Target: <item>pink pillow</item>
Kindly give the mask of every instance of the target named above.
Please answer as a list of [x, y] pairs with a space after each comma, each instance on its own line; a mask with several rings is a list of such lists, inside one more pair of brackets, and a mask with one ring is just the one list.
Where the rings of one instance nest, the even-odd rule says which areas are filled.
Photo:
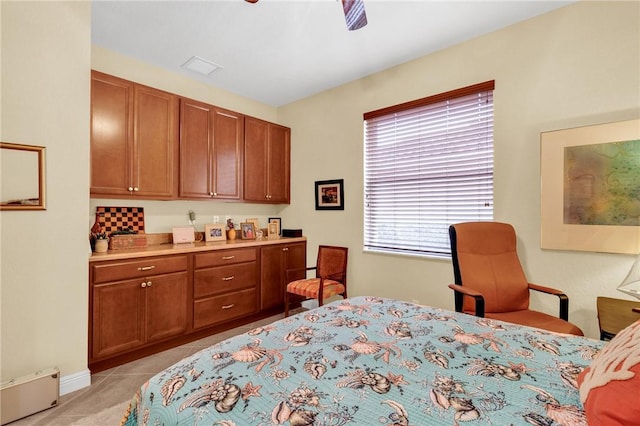
[[580, 396], [590, 426], [637, 425], [640, 421], [640, 319], [618, 333], [613, 339], [604, 346], [598, 355], [586, 369], [580, 373], [578, 380]]

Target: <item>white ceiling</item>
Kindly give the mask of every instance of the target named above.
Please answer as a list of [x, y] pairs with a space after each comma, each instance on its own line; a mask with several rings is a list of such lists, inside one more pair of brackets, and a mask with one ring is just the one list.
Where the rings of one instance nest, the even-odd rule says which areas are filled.
[[[94, 1], [92, 5], [92, 43], [272, 106], [280, 106], [461, 42], [569, 4], [576, 0], [562, 1], [520, 0], [488, 1], [364, 0], [369, 25], [353, 32], [347, 31], [341, 3], [336, 0], [264, 0], [251, 4], [242, 0], [174, 1]], [[193, 56], [198, 56], [223, 66], [207, 77], [180, 67]]]

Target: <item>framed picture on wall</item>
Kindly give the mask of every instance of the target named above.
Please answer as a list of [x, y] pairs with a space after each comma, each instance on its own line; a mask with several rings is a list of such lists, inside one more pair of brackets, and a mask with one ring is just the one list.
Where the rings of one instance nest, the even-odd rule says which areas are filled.
[[635, 119], [545, 132], [541, 133], [541, 249], [573, 250], [599, 252], [637, 254], [640, 250], [638, 211], [638, 183], [640, 179], [640, 119]]
[[334, 180], [315, 181], [315, 210], [344, 210], [344, 184], [343, 179], [338, 179]]

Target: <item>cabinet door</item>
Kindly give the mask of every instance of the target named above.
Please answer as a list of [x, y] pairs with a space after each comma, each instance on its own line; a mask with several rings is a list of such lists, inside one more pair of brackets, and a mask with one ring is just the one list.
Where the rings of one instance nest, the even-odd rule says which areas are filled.
[[285, 271], [284, 269], [285, 289], [288, 280], [304, 279], [306, 274], [303, 270], [298, 273], [294, 273], [289, 277], [286, 276], [286, 269], [302, 269], [306, 268], [306, 243], [302, 242], [300, 243], [295, 243], [287, 245], [285, 252]]
[[261, 248], [261, 309], [264, 310], [283, 305], [284, 301], [284, 274], [283, 274], [285, 247], [281, 245], [275, 245], [273, 246], [266, 246]]
[[290, 129], [288, 128], [270, 123], [268, 126], [268, 158], [267, 185], [268, 201], [276, 203], [289, 203], [290, 199], [290, 191], [289, 187], [290, 183]]
[[244, 148], [244, 117], [240, 114], [188, 99], [181, 99], [180, 136], [180, 187], [179, 194], [180, 198], [235, 199], [241, 199], [242, 177], [242, 160]]
[[186, 198], [210, 198], [212, 191], [212, 178], [211, 173], [212, 151], [211, 129], [212, 107], [202, 103], [182, 98], [181, 102], [180, 133], [180, 173], [179, 196]]
[[130, 195], [128, 189], [132, 183], [131, 169], [133, 149], [132, 143], [133, 117], [132, 103], [133, 83], [104, 74], [93, 71], [91, 83], [91, 122], [90, 155], [91, 179], [90, 190], [91, 194]]
[[279, 125], [250, 117], [245, 117], [245, 145], [244, 200], [273, 203], [289, 203], [290, 147], [290, 129]]
[[267, 162], [268, 156], [267, 145], [268, 131], [267, 122], [250, 117], [245, 117], [245, 144], [244, 167], [244, 199], [250, 201], [267, 202]]
[[144, 288], [140, 287], [144, 279], [137, 279], [97, 285], [94, 285], [92, 296], [92, 358], [98, 358], [116, 354], [139, 346], [144, 343]]
[[149, 277], [146, 281], [146, 285], [144, 289], [145, 305], [146, 342], [158, 340], [177, 335], [183, 334], [187, 328], [187, 296], [188, 276], [187, 272], [176, 273]]
[[175, 95], [131, 82], [123, 79], [92, 71], [91, 118], [91, 196], [139, 196], [151, 199], [171, 199], [177, 195], [178, 149], [177, 127], [178, 113], [178, 101]]
[[[302, 242], [293, 244], [269, 246], [261, 248], [261, 309], [268, 309], [284, 305], [284, 294], [287, 283], [286, 269], [304, 269], [306, 266], [306, 243]], [[304, 278], [306, 272], [302, 271], [292, 276], [291, 279], [295, 279]]]
[[240, 200], [242, 196], [242, 162], [244, 150], [244, 116], [224, 109], [215, 108], [213, 112], [213, 194], [213, 198], [230, 199]]
[[134, 195], [150, 198], [170, 199], [177, 195], [177, 176], [178, 142], [177, 135], [178, 101], [175, 95], [144, 86], [134, 85], [134, 140], [133, 187]]

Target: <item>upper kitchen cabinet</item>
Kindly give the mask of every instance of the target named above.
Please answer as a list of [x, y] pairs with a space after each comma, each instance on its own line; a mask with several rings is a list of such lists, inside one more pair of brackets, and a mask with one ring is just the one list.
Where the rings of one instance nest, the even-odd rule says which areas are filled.
[[171, 199], [177, 197], [178, 181], [178, 119], [179, 105], [177, 96], [172, 94], [92, 70], [91, 103], [91, 185], [90, 192], [92, 197], [126, 197], [131, 196], [149, 199]]
[[180, 102], [180, 164], [179, 197], [191, 199], [225, 199], [240, 200], [242, 196], [242, 162], [244, 146], [244, 116], [240, 114], [196, 101], [182, 98]]
[[254, 202], [288, 204], [290, 200], [290, 132], [289, 128], [250, 117], [245, 117], [245, 124], [244, 184], [244, 200]]

